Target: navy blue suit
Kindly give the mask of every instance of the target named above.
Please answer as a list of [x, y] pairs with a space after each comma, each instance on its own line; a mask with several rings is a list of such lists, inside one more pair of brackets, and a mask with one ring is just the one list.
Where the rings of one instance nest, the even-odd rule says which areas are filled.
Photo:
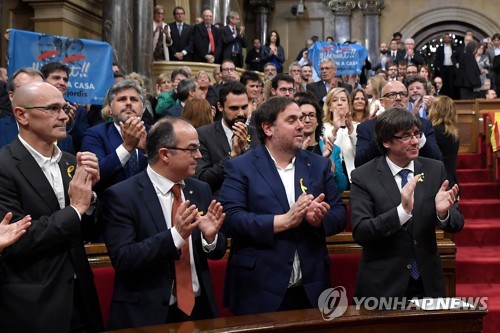
[[184, 107], [184, 105], [180, 104], [178, 104], [173, 106], [166, 111], [166, 116], [176, 117], [180, 117]]
[[[7, 117], [0, 119], [0, 148], [9, 144], [17, 137], [19, 132], [17, 123], [15, 119], [12, 115]], [[72, 136], [68, 135], [65, 139], [57, 141], [57, 145], [61, 150], [69, 153], [75, 155], [75, 149], [73, 145], [73, 141]]]
[[[123, 144], [123, 139], [112, 121], [94, 126], [87, 131], [82, 142], [82, 151], [89, 151], [95, 153], [99, 161], [100, 176], [100, 180], [95, 188], [98, 193], [113, 185], [130, 177], [131, 173], [129, 168], [130, 160], [123, 167], [116, 153], [116, 148]], [[140, 170], [144, 170], [147, 165], [147, 160], [144, 154], [139, 149], [138, 153]]]
[[[374, 129], [377, 118], [373, 118], [359, 124], [356, 129], [357, 135], [357, 139], [355, 161], [355, 166], [358, 167], [368, 162], [374, 158], [382, 155], [377, 146]], [[442, 154], [437, 143], [435, 133], [432, 124], [429, 120], [418, 117], [421, 122], [420, 131], [425, 134], [426, 142], [424, 146], [420, 148], [419, 155], [425, 157], [440, 160], [442, 159]]]
[[331, 169], [331, 160], [301, 149], [297, 152], [295, 162], [295, 199], [301, 195], [300, 178], [308, 193], [317, 197], [321, 192], [326, 195], [325, 200], [331, 207], [324, 218], [322, 228], [315, 228], [305, 220], [297, 227], [274, 235], [274, 216], [289, 212], [290, 208], [284, 187], [272, 158], [264, 145], [260, 145], [235, 159], [229, 160], [224, 167], [225, 179], [218, 197], [224, 208], [226, 219], [223, 225], [223, 231], [232, 239], [225, 284], [224, 304], [236, 315], [278, 311], [282, 303], [289, 284], [294, 256], [297, 251], [300, 260], [302, 275], [302, 284], [311, 306], [316, 306], [318, 298], [322, 291], [330, 287], [330, 264], [325, 237], [339, 233], [344, 229], [346, 218], [346, 208], [340, 197]]
[[[108, 189], [103, 196], [104, 206], [109, 208], [104, 211], [105, 225], [105, 239], [109, 255], [116, 272], [113, 298], [110, 311], [109, 322], [109, 329], [165, 324], [167, 318], [172, 288], [175, 278], [174, 262], [180, 258], [180, 251], [175, 247], [170, 229], [168, 229], [156, 191], [146, 171], [137, 175]], [[201, 233], [199, 228], [192, 232], [193, 255], [200, 287], [200, 296], [196, 297], [196, 303], [207, 304], [205, 318], [216, 317], [218, 314], [214, 299], [207, 259], [220, 259], [225, 255], [227, 244], [226, 237], [219, 232], [216, 248], [209, 253], [204, 252], [201, 242]], [[185, 179], [184, 196], [201, 211], [207, 212], [211, 198], [209, 185], [195, 179]]]

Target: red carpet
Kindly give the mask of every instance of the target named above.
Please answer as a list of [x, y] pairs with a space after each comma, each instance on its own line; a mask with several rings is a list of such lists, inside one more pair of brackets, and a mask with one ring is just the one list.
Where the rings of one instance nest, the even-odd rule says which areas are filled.
[[457, 175], [460, 183], [461, 195], [460, 208], [465, 218], [465, 227], [460, 233], [456, 234], [454, 239], [457, 245], [456, 280], [457, 296], [465, 297], [488, 296], [488, 309], [489, 313], [484, 319], [484, 333], [496, 333], [500, 325], [500, 203], [499, 186], [492, 181], [491, 170], [483, 167], [483, 160], [479, 154], [459, 154]]

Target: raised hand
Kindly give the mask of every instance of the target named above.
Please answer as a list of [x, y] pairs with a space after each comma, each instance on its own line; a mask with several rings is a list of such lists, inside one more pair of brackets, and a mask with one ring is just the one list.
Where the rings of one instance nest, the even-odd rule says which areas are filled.
[[190, 236], [193, 231], [200, 223], [200, 221], [196, 219], [198, 214], [198, 211], [195, 205], [190, 205], [190, 201], [186, 200], [179, 206], [172, 222], [173, 227], [175, 228], [182, 238], [186, 240]]
[[226, 215], [223, 212], [223, 208], [221, 204], [215, 200], [212, 200], [207, 212], [204, 216], [197, 215], [196, 220], [200, 222], [199, 227], [205, 239], [208, 243], [212, 243], [215, 239], [215, 237], [220, 229], [224, 220]]
[[27, 228], [31, 225], [31, 217], [29, 214], [22, 219], [14, 223], [10, 223], [13, 215], [11, 212], [8, 212], [0, 223], [0, 253], [2, 249], [13, 244], [25, 233]]
[[306, 221], [310, 224], [315, 227], [320, 227], [322, 224], [323, 218], [330, 208], [330, 206], [328, 203], [324, 202], [325, 196], [322, 192], [320, 195], [313, 200], [311, 202], [307, 209], [306, 216]]
[[442, 219], [446, 218], [449, 208], [454, 204], [458, 194], [458, 186], [456, 183], [450, 190], [446, 190], [449, 184], [449, 180], [445, 180], [442, 185], [435, 197], [435, 201], [436, 211], [439, 217]]

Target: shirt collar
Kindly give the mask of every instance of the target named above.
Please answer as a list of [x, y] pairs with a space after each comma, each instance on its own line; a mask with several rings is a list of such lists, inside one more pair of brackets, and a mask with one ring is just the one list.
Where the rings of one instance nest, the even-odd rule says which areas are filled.
[[[296, 160], [296, 156], [294, 156], [291, 161], [283, 170], [289, 170], [293, 168], [294, 168], [295, 160]], [[282, 169], [277, 163], [275, 159], [269, 150], [268, 147], [265, 147], [267, 150], [269, 154], [277, 169]]]
[[59, 163], [60, 160], [62, 156], [62, 153], [58, 146], [54, 143], [54, 148], [53, 153], [51, 157], [46, 157], [41, 154], [30, 145], [19, 135], [18, 136], [18, 137], [21, 142], [30, 153], [33, 157], [37, 163], [37, 164], [41, 166], [47, 163]]
[[403, 168], [400, 167], [391, 161], [388, 156], [385, 156], [386, 160], [391, 171], [393, 175], [393, 177], [397, 175], [402, 169], [407, 169], [414, 173], [414, 163], [413, 159], [408, 165]]
[[[156, 172], [148, 165], [147, 168], [147, 173], [149, 177], [155, 188], [159, 191], [164, 195], [166, 195], [176, 183], [172, 182], [172, 181], [165, 177], [164, 177]], [[177, 184], [181, 185], [181, 189], [184, 188], [185, 184], [183, 180], [178, 183]]]

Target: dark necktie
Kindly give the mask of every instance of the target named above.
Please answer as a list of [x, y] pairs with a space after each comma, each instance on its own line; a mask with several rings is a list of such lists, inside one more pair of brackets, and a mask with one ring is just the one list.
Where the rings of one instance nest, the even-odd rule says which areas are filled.
[[[411, 277], [416, 280], [420, 277], [420, 275], [417, 263], [415, 257], [413, 260], [411, 271]], [[406, 184], [408, 180], [408, 176], [411, 171], [408, 169], [401, 169], [399, 173], [402, 179], [401, 182], [401, 188], [403, 188]], [[411, 220], [407, 223], [412, 223], [413, 221]]]
[[182, 33], [183, 25], [182, 24], [178, 24], [178, 27], [179, 37]]
[[131, 156], [129, 160], [129, 164], [130, 176], [136, 175], [140, 170], [138, 159], [137, 149], [134, 149], [131, 154]]
[[[181, 250], [180, 259], [175, 261], [175, 282], [177, 302], [178, 308], [187, 315], [190, 316], [194, 307], [195, 302], [194, 298], [194, 294], [192, 286], [189, 245], [189, 237]], [[179, 206], [182, 204], [181, 193], [181, 189], [179, 184], [175, 184], [171, 190], [174, 198], [172, 206], [172, 213], [171, 220], [172, 228], [174, 227], [175, 215]]]

